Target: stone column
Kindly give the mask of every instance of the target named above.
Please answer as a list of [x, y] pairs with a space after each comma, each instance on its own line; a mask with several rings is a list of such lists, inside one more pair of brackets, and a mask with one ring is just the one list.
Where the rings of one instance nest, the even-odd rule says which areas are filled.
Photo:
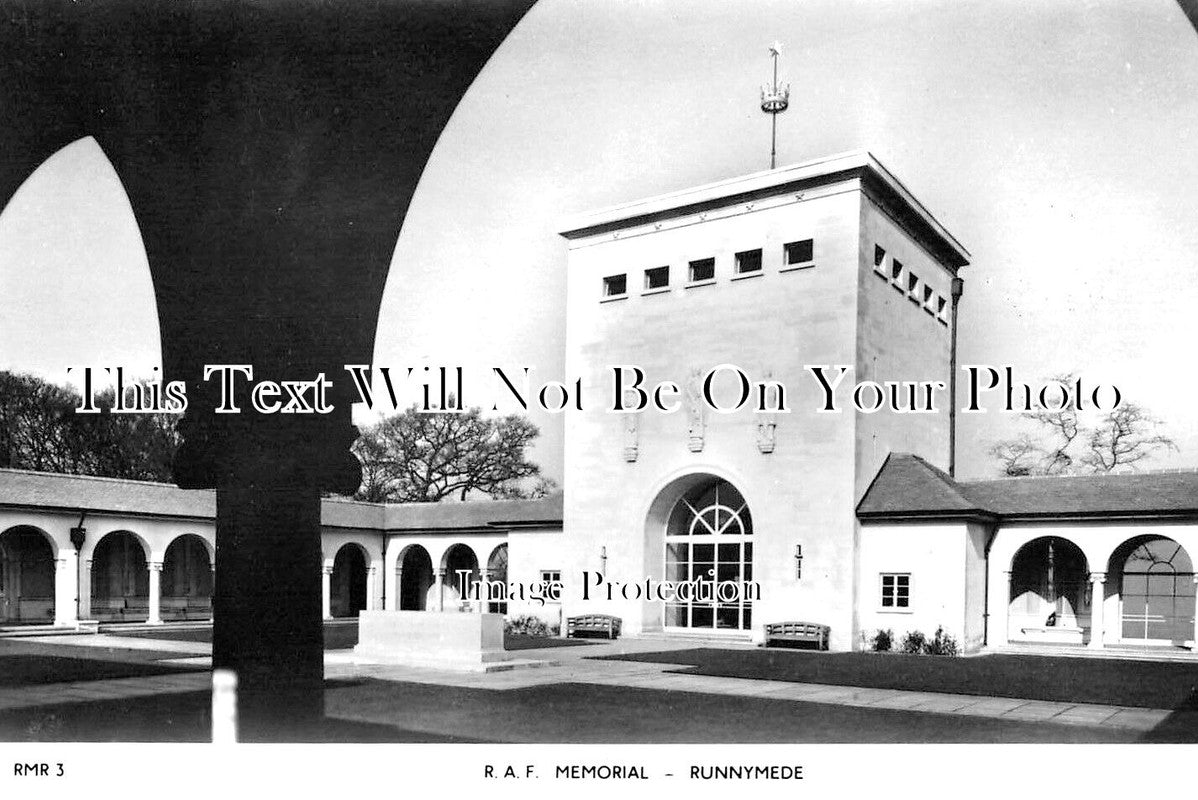
[[163, 563], [150, 561], [148, 565], [149, 575], [149, 605], [148, 624], [161, 624], [160, 598], [161, 592], [160, 586]]
[[489, 580], [489, 569], [481, 569], [477, 595], [476, 608], [476, 613], [486, 613], [489, 604], [487, 600], [489, 596], [489, 587], [486, 585]]
[[368, 567], [367, 574], [367, 589], [366, 606], [365, 610], [371, 611], [376, 609], [376, 597], [375, 599], [377, 568], [373, 563]]
[[54, 624], [58, 626], [74, 626], [77, 621], [77, 606], [79, 583], [78, 553], [71, 547], [64, 547], [60, 551], [56, 564], [55, 581], [55, 609]]
[[92, 615], [91, 602], [91, 587], [93, 559], [87, 559], [80, 562], [79, 587], [79, 618], [84, 619], [90, 619]]
[[333, 570], [332, 566], [322, 566], [322, 575], [321, 584], [322, 596], [321, 600], [322, 618], [327, 620], [332, 618], [331, 611], [331, 577]]
[[386, 610], [393, 611], [401, 610], [399, 601], [402, 584], [402, 568], [397, 565], [393, 573], [394, 577], [394, 585], [385, 595], [385, 606]]
[[436, 610], [444, 612], [444, 579], [446, 571], [443, 567], [436, 570], [434, 587], [436, 599]]
[[1102, 572], [1092, 572], [1089, 577], [1092, 588], [1091, 593], [1091, 623], [1089, 647], [1095, 649], [1102, 649], [1104, 645], [1105, 625], [1104, 615], [1105, 597], [1105, 582], [1106, 574]]

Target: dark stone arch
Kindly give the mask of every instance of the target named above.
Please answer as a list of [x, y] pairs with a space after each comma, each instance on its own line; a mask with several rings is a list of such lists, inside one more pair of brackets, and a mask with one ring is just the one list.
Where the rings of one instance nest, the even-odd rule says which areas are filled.
[[334, 557], [330, 586], [330, 610], [333, 617], [356, 617], [359, 612], [366, 609], [368, 601], [367, 595], [368, 587], [367, 573], [369, 560], [367, 552], [360, 544], [350, 542], [340, 547]]
[[1012, 557], [1008, 616], [1012, 631], [1011, 638], [1018, 639], [1025, 635], [1043, 637], [1055, 631], [1066, 637], [1075, 636], [1074, 643], [1080, 643], [1080, 629], [1089, 629], [1092, 603], [1089, 565], [1083, 551], [1076, 543], [1060, 536], [1043, 536], [1032, 540], [1021, 546]]
[[[0, 206], [48, 156], [79, 138], [93, 134], [121, 178], [142, 234], [158, 307], [165, 380], [186, 380], [191, 404], [179, 428], [184, 440], [175, 462], [175, 480], [184, 488], [217, 488], [217, 569], [213, 665], [239, 674], [238, 712], [243, 725], [282, 723], [264, 735], [276, 735], [323, 714], [323, 631], [321, 619], [320, 492], [355, 492], [361, 475], [349, 449], [357, 433], [350, 421], [351, 384], [341, 371], [344, 364], [369, 363], [384, 281], [402, 222], [424, 165], [447, 120], [481, 67], [532, 4], [532, 0], [416, 0], [375, 3], [101, 3], [5, 3], [0, 39], [0, 105], [6, 112], [0, 135]], [[332, 413], [307, 415], [214, 414], [218, 384], [203, 381], [204, 364], [252, 364], [257, 380], [331, 379]], [[274, 581], [262, 582], [258, 565], [270, 562]]]
[[45, 531], [34, 526], [18, 525], [0, 532], [0, 623], [47, 623], [53, 621], [55, 608], [55, 553], [53, 540]]
[[467, 606], [470, 589], [480, 579], [480, 567], [477, 555], [472, 547], [464, 543], [456, 543], [446, 550], [442, 559], [442, 567], [444, 571], [445, 603], [446, 610], [451, 610], [451, 604], [461, 607], [464, 611]]
[[211, 597], [213, 586], [213, 574], [210, 550], [207, 543], [201, 536], [194, 534], [184, 534], [170, 541], [164, 555], [161, 582], [161, 615], [164, 620], [179, 620], [210, 619], [212, 615]]
[[422, 546], [413, 544], [405, 547], [398, 561], [400, 572], [399, 600], [398, 609], [421, 611], [428, 609], [428, 593], [434, 582], [433, 564], [428, 551]]
[[98, 541], [92, 553], [91, 582], [91, 610], [94, 618], [101, 621], [118, 622], [146, 622], [149, 614], [149, 580], [147, 548], [143, 540], [131, 531], [120, 530], [107, 533]]

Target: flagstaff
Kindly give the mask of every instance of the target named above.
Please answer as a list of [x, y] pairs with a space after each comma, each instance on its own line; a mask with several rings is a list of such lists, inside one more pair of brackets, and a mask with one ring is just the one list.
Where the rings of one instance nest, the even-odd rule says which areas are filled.
[[779, 87], [778, 82], [778, 58], [781, 54], [781, 46], [780, 42], [774, 42], [769, 49], [773, 64], [773, 79], [771, 85], [762, 87], [761, 94], [761, 110], [771, 116], [771, 140], [770, 169], [776, 168], [776, 144], [777, 116], [787, 110], [789, 97], [789, 84]]

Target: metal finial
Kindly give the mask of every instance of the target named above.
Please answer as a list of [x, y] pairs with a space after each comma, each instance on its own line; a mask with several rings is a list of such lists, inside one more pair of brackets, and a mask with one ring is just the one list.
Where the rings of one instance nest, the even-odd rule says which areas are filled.
[[771, 85], [763, 87], [761, 93], [761, 110], [771, 116], [771, 150], [770, 169], [776, 168], [776, 137], [777, 115], [787, 110], [789, 98], [789, 84], [780, 87], [777, 80], [777, 71], [778, 59], [782, 51], [782, 44], [776, 41], [768, 48], [773, 62], [773, 80]]

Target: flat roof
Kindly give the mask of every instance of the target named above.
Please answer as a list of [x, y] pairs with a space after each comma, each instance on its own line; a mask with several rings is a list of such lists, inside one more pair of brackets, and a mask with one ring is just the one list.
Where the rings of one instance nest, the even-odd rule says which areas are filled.
[[897, 213], [914, 222], [923, 236], [934, 240], [939, 246], [935, 248], [954, 268], [969, 264], [971, 254], [892, 173], [868, 151], [858, 150], [702, 185], [567, 217], [558, 224], [558, 232], [567, 239], [575, 239], [741, 202], [754, 197], [774, 195], [862, 176], [871, 188], [883, 194], [887, 200], [898, 201]]

